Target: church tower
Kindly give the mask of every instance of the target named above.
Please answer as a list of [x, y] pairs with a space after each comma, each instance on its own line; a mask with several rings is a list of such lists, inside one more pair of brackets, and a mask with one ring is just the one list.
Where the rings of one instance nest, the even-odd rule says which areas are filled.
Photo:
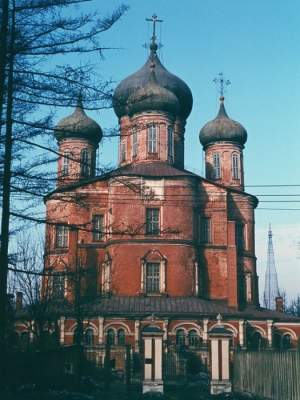
[[68, 184], [95, 176], [96, 156], [96, 152], [99, 143], [102, 138], [102, 129], [94, 120], [87, 116], [83, 107], [82, 97], [80, 93], [74, 113], [60, 121], [55, 128], [55, 134], [59, 147], [58, 174], [57, 185], [60, 186]]
[[205, 162], [206, 178], [221, 184], [239, 189], [244, 190], [244, 181], [243, 152], [244, 146], [247, 140], [247, 131], [241, 124], [231, 119], [226, 112], [224, 102], [223, 87], [221, 91], [219, 112], [215, 119], [205, 124], [201, 130], [199, 135], [201, 143], [205, 152]]
[[153, 25], [153, 34], [150, 45], [150, 56], [142, 68], [122, 81], [115, 90], [113, 99], [114, 109], [119, 119], [120, 128], [119, 161], [120, 166], [132, 164], [155, 162], [166, 163], [179, 168], [184, 168], [184, 136], [186, 120], [191, 111], [193, 102], [191, 90], [182, 80], [168, 71], [161, 63], [157, 54], [158, 46], [156, 42], [155, 30], [156, 16], [152, 17]]

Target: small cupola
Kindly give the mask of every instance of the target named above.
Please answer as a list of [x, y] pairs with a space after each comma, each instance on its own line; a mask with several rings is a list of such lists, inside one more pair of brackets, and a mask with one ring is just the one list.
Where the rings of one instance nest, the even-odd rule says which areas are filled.
[[54, 130], [54, 134], [57, 140], [59, 147], [58, 172], [58, 185], [66, 185], [76, 181], [89, 178], [95, 176], [96, 164], [96, 151], [103, 135], [100, 125], [86, 114], [83, 107], [82, 96], [80, 93], [74, 113], [64, 118], [58, 123]]
[[84, 139], [96, 145], [98, 145], [103, 135], [102, 130], [99, 124], [89, 117], [88, 117], [83, 108], [82, 95], [80, 94], [78, 98], [77, 104], [74, 112], [70, 115], [64, 118], [59, 122], [55, 128], [54, 133], [57, 140], [59, 142], [66, 139]]
[[200, 131], [199, 139], [204, 148], [215, 142], [231, 142], [236, 143], [242, 146], [246, 143], [247, 139], [247, 131], [240, 123], [233, 120], [229, 117], [226, 111], [224, 103], [224, 96], [220, 96], [220, 106], [218, 114], [215, 119], [205, 124]]
[[247, 131], [240, 123], [233, 120], [229, 117], [225, 109], [223, 93], [220, 98], [220, 107], [216, 118], [204, 125], [200, 132], [199, 138], [205, 152], [205, 175], [207, 179], [213, 180], [221, 184], [244, 190], [244, 184], [243, 148], [247, 140]]

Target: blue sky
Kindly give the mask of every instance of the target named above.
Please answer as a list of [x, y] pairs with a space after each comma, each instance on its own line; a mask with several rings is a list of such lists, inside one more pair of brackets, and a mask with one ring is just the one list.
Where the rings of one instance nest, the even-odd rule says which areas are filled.
[[[263, 284], [266, 265], [268, 223], [272, 223], [277, 268], [280, 286], [293, 296], [300, 291], [300, 250], [296, 247], [300, 240], [300, 180], [298, 164], [300, 139], [300, 119], [299, 115], [300, 93], [300, 59], [299, 55], [300, 29], [299, 24], [300, 2], [296, 0], [281, 1], [277, 0], [188, 0], [184, 1], [160, 0], [128, 0], [129, 10], [115, 26], [103, 35], [103, 45], [121, 48], [106, 52], [104, 60], [89, 54], [88, 59], [97, 65], [98, 73], [105, 79], [111, 78], [117, 83], [143, 65], [147, 56], [147, 50], [141, 45], [149, 40], [152, 31], [145, 19], [155, 13], [164, 21], [158, 29], [158, 36], [164, 46], [160, 51], [160, 57], [167, 69], [182, 78], [191, 88], [194, 99], [193, 109], [187, 123], [185, 147], [186, 167], [203, 175], [202, 151], [198, 137], [200, 128], [209, 120], [215, 117], [218, 107], [218, 95], [212, 80], [221, 70], [232, 83], [228, 89], [225, 102], [228, 114], [245, 126], [248, 132], [248, 141], [245, 148], [245, 185], [299, 185], [292, 187], [248, 187], [249, 192], [260, 195], [299, 195], [291, 197], [259, 196], [260, 201], [299, 201], [292, 203], [269, 203], [261, 202], [256, 213], [256, 243], [260, 283]], [[105, 139], [101, 146], [101, 163], [117, 163], [117, 140]], [[106, 129], [117, 125], [117, 119], [112, 110], [89, 113]], [[96, 0], [81, 8], [96, 9], [104, 14], [120, 4], [118, 0], [103, 1]], [[282, 208], [290, 210], [263, 210], [263, 208]], [[68, 64], [79, 62], [68, 58]], [[66, 115], [69, 109], [61, 114]]]

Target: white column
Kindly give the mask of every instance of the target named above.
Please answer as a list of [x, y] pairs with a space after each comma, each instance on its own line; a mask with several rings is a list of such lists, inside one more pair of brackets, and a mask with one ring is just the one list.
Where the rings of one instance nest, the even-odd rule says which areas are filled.
[[160, 265], [160, 292], [163, 293], [166, 291], [166, 262], [165, 260], [161, 260]]
[[168, 338], [168, 321], [169, 323], [168, 319], [165, 319], [163, 322], [163, 339], [165, 342]]
[[153, 356], [152, 355], [152, 338], [150, 337], [144, 339], [144, 355], [145, 359], [144, 372], [144, 379], [150, 381], [152, 378], [152, 367], [153, 369], [152, 361], [151, 361]]
[[162, 339], [160, 336], [159, 338], [155, 338], [155, 358], [154, 373], [155, 371], [154, 379], [157, 380], [162, 380]]
[[220, 379], [219, 374], [219, 356], [218, 343], [218, 339], [212, 339], [211, 342], [211, 364], [212, 362], [211, 369], [211, 376], [212, 380], [218, 380]]
[[62, 316], [59, 321], [59, 330], [60, 328], [59, 336], [60, 344], [63, 345], [64, 345], [65, 326], [65, 317]]
[[243, 320], [239, 320], [239, 343], [240, 347], [244, 347], [245, 345], [245, 321]]
[[204, 343], [207, 343], [208, 341], [208, 327], [209, 319], [204, 319], [203, 322], [203, 339]]
[[272, 334], [273, 320], [267, 320], [267, 333], [268, 347], [272, 347]]
[[229, 341], [228, 339], [222, 341], [222, 380], [229, 380], [230, 376], [229, 371]]
[[104, 318], [102, 317], [98, 317], [98, 344], [103, 344], [104, 330]]

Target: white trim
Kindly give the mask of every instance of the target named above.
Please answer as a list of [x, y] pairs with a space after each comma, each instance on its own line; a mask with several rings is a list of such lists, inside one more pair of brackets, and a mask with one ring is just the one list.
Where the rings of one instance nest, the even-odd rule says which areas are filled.
[[250, 323], [249, 323], [249, 321], [247, 322], [250, 324], [251, 328], [254, 328], [255, 330], [251, 335], [252, 337], [255, 332], [256, 331], [257, 331], [262, 334], [263, 337], [266, 338], [267, 338], [267, 333], [264, 328], [260, 327], [261, 326], [254, 325]]
[[[228, 328], [234, 335], [234, 337], [237, 337], [238, 335], [238, 331], [236, 327], [229, 323], [223, 323], [222, 321], [222, 325]], [[218, 322], [216, 323], [215, 323], [209, 328], [209, 332], [208, 333], [216, 326], [218, 326]]]
[[281, 333], [282, 337], [286, 335], [287, 334], [293, 335], [292, 336], [294, 340], [298, 340], [296, 339], [298, 338], [296, 334], [292, 329], [284, 327], [277, 327], [276, 323], [275, 325], [274, 323], [274, 327], [278, 329]]
[[[108, 334], [107, 333], [107, 330], [112, 328], [117, 332], [122, 326], [127, 332], [127, 334], [130, 334], [131, 332], [128, 326], [128, 325], [123, 322], [112, 322], [108, 324], [104, 327], [104, 335]], [[116, 327], [112, 325], [121, 325], [118, 327]]]
[[[176, 331], [179, 329], [183, 329], [187, 335], [189, 331], [192, 330], [196, 329], [196, 330], [201, 338], [202, 336], [202, 330], [200, 326], [193, 322], [188, 322], [182, 323], [183, 322], [176, 324], [172, 329], [171, 334], [176, 335]], [[188, 325], [190, 325], [193, 327], [184, 327]]]

